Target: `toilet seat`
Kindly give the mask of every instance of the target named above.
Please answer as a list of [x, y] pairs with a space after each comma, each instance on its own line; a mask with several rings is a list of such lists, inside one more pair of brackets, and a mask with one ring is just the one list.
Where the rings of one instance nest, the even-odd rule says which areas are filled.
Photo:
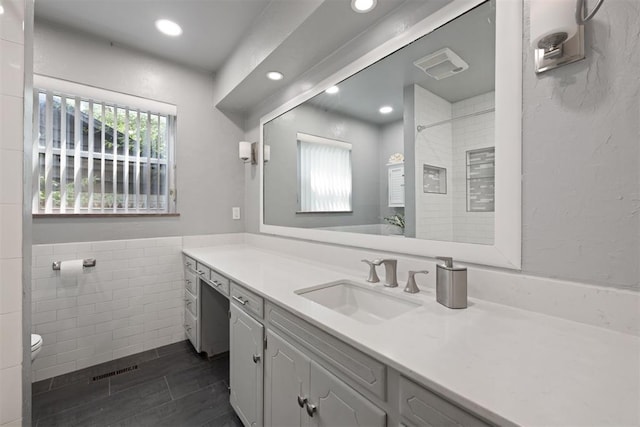
[[40, 351], [42, 346], [43, 341], [41, 336], [37, 334], [31, 334], [31, 359], [33, 360], [37, 355]]

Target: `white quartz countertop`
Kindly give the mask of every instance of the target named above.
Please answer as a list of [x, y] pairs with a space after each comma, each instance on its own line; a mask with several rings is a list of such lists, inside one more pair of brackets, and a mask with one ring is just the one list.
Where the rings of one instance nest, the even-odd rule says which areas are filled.
[[343, 315], [294, 293], [299, 289], [345, 279], [377, 287], [397, 295], [403, 294], [403, 284], [393, 289], [366, 283], [367, 265], [355, 266], [352, 272], [341, 271], [331, 266], [260, 249], [247, 245], [230, 245], [183, 250], [186, 254], [214, 268], [221, 273], [361, 350], [473, 412], [496, 423], [532, 426], [640, 426], [640, 338], [604, 329], [471, 298], [466, 310], [451, 310], [437, 303], [433, 292], [427, 289], [414, 296], [423, 306], [379, 324], [367, 324]]

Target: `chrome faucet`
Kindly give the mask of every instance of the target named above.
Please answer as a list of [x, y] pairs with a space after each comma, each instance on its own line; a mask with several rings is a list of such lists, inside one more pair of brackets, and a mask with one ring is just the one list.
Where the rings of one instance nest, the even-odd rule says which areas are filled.
[[367, 282], [374, 283], [376, 283], [380, 281], [380, 280], [376, 272], [376, 266], [380, 264], [375, 262], [377, 262], [377, 260], [371, 261], [364, 259], [360, 260], [369, 265], [370, 269], [369, 270], [369, 274], [367, 280]]
[[397, 276], [397, 259], [377, 259], [372, 262], [376, 265], [384, 264], [385, 268], [385, 287], [398, 287]]
[[404, 292], [411, 293], [417, 293], [420, 291], [415, 280], [415, 274], [426, 274], [430, 273], [426, 270], [422, 270], [424, 271], [409, 271], [408, 273], [409, 277], [408, 278], [407, 283], [404, 289]]

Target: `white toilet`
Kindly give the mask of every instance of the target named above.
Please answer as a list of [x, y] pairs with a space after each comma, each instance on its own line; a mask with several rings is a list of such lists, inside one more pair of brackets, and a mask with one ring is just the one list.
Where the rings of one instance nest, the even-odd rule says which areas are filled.
[[42, 346], [43, 341], [41, 336], [37, 334], [31, 334], [31, 360], [33, 361], [36, 357], [40, 351]]

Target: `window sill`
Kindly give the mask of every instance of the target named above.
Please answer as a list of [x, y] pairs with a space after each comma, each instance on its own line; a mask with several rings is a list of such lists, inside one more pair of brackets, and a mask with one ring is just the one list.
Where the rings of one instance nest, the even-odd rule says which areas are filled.
[[109, 213], [75, 214], [64, 214], [55, 213], [51, 214], [32, 214], [32, 219], [55, 218], [156, 218], [179, 217], [180, 213]]

